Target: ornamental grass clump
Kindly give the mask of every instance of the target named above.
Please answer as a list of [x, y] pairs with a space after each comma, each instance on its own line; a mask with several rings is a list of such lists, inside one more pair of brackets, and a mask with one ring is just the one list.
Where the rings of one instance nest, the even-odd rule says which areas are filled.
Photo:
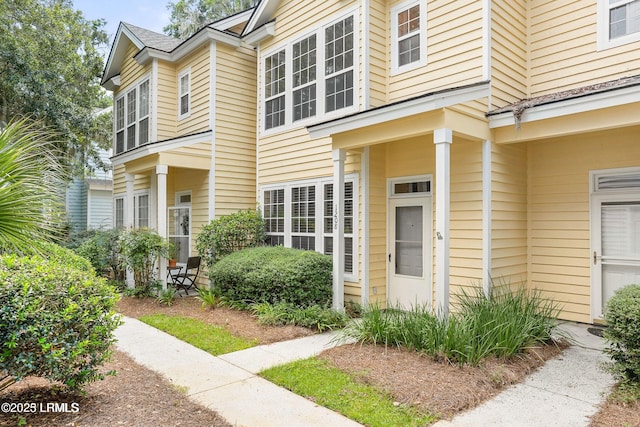
[[363, 311], [362, 320], [348, 324], [343, 333], [345, 338], [354, 338], [359, 341], [385, 345], [398, 346], [425, 353], [437, 359], [455, 363], [476, 365], [483, 359], [490, 356], [501, 357], [510, 357], [532, 346], [547, 343], [552, 340], [551, 334], [555, 326], [558, 309], [557, 304], [543, 298], [539, 291], [528, 292], [522, 288], [513, 291], [508, 287], [493, 288], [491, 293], [487, 296], [479, 288], [472, 292], [463, 291], [458, 298], [457, 311], [447, 316], [438, 316], [428, 307], [418, 305], [407, 309], [397, 306], [384, 309], [376, 306], [371, 306]]
[[111, 345], [115, 340], [113, 332], [121, 322], [114, 310], [118, 297], [115, 291], [104, 279], [97, 277], [89, 262], [70, 251], [53, 245], [41, 244], [40, 248], [45, 255], [18, 256], [13, 254], [0, 255], [0, 374], [0, 390], [28, 376], [44, 377], [53, 382], [59, 382], [73, 390], [82, 390], [85, 384], [104, 378], [100, 368], [111, 356]]

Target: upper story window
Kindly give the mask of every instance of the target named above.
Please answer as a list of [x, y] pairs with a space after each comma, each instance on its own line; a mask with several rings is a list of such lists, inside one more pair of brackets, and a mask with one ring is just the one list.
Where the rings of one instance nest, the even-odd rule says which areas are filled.
[[265, 74], [265, 129], [270, 129], [279, 126], [284, 125], [285, 121], [285, 53], [286, 51], [282, 50], [266, 58], [264, 62]]
[[426, 64], [426, 17], [425, 2], [412, 0], [396, 6], [391, 10], [392, 58], [392, 72], [397, 73], [402, 72]]
[[355, 107], [357, 74], [356, 28], [355, 16], [349, 15], [322, 27], [309, 34], [265, 55], [262, 61], [264, 81], [263, 86], [264, 103], [263, 126], [264, 131], [277, 128], [286, 128], [319, 116]]
[[598, 49], [604, 49], [613, 47], [640, 40], [640, 0], [599, 0], [598, 21]]
[[150, 108], [149, 85], [149, 79], [146, 79], [134, 86], [114, 100], [116, 110], [114, 115], [116, 140], [115, 154], [118, 154], [149, 142], [149, 122]]
[[178, 79], [178, 118], [181, 119], [189, 116], [190, 112], [190, 103], [191, 99], [190, 94], [191, 90], [190, 73], [190, 69], [187, 69], [179, 74]]

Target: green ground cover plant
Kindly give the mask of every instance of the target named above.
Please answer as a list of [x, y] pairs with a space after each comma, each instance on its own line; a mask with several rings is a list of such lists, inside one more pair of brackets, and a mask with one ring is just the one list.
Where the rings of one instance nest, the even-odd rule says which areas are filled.
[[455, 363], [476, 365], [487, 356], [510, 357], [529, 347], [551, 342], [558, 311], [557, 305], [551, 301], [544, 299], [538, 291], [528, 291], [523, 288], [512, 290], [507, 287], [496, 287], [488, 297], [480, 289], [470, 292], [463, 292], [458, 301], [458, 311], [447, 316], [438, 316], [429, 308], [420, 305], [407, 310], [396, 307], [385, 309], [374, 306], [364, 309], [361, 320], [347, 325], [343, 332], [344, 338], [354, 338], [359, 341], [392, 346], [401, 346], [428, 354], [435, 358]]
[[253, 340], [248, 340], [232, 335], [229, 331], [222, 327], [208, 324], [196, 319], [178, 316], [170, 316], [162, 314], [153, 314], [155, 315], [142, 316], [138, 319], [177, 338], [203, 350], [215, 356], [249, 348], [257, 345], [257, 341]]
[[365, 425], [373, 427], [404, 426], [423, 426], [435, 421], [435, 418], [402, 405], [396, 405], [388, 394], [372, 386], [360, 383], [349, 375], [331, 366], [328, 362], [312, 358], [286, 364], [263, 371], [260, 375], [272, 382], [288, 389], [299, 395], [311, 398], [318, 404], [338, 412], [349, 418]]
[[314, 305], [306, 307], [298, 307], [294, 305], [286, 303], [280, 303], [272, 304], [264, 302], [263, 303], [253, 304], [250, 309], [254, 315], [256, 315], [259, 323], [266, 325], [293, 325], [305, 327], [318, 330], [320, 332], [327, 330], [341, 329], [345, 326], [349, 319], [347, 315], [327, 307], [322, 307], [318, 305]]

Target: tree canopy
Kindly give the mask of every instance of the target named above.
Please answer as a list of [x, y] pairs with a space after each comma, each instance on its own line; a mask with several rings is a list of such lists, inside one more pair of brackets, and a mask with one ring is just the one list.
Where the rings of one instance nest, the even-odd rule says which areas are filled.
[[105, 20], [87, 20], [80, 11], [74, 10], [72, 0], [0, 0], [0, 126], [18, 118], [28, 116], [41, 122], [59, 136], [57, 147], [69, 166], [76, 162], [83, 163], [91, 147], [91, 139], [101, 142], [105, 147], [110, 145], [110, 130], [104, 127], [104, 118], [96, 119], [96, 110], [111, 105], [111, 97], [100, 88], [100, 79], [103, 69], [103, 59], [99, 50], [108, 44], [108, 37], [103, 29]]
[[187, 38], [209, 23], [219, 19], [250, 8], [257, 4], [259, 0], [179, 0], [176, 2], [170, 1], [166, 8], [171, 12], [170, 23], [162, 29], [168, 35], [181, 39]]

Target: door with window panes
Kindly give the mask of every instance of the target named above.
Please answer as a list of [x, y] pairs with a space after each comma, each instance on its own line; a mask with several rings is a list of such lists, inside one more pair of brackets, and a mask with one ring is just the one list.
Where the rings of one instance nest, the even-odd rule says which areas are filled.
[[190, 255], [191, 237], [191, 197], [190, 193], [185, 193], [176, 195], [176, 206], [169, 207], [168, 228], [168, 237], [170, 242], [174, 245], [175, 251], [175, 257], [178, 263], [186, 263]]

